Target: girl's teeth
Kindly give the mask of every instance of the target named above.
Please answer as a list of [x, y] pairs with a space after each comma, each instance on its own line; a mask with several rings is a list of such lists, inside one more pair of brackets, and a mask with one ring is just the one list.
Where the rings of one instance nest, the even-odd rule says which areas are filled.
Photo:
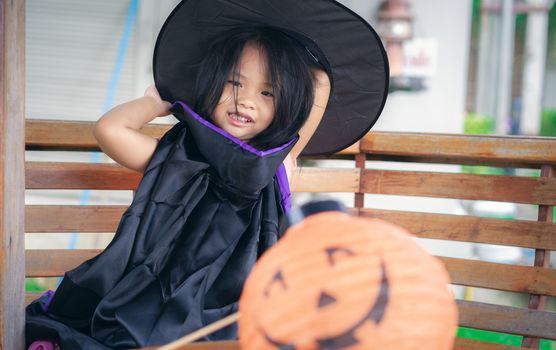
[[250, 121], [248, 119], [238, 115], [234, 113], [232, 113], [231, 116], [232, 118], [241, 122], [246, 123]]

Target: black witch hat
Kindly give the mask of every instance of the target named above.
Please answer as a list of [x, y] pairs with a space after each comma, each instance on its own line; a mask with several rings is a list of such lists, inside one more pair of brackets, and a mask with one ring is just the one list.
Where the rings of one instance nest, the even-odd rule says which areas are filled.
[[324, 116], [315, 133], [303, 151], [302, 155], [321, 155], [333, 153], [348, 147], [366, 134], [377, 120], [384, 106], [388, 90], [389, 74], [387, 57], [379, 37], [370, 25], [358, 15], [334, 0], [183, 0], [172, 12], [161, 29], [155, 46], [153, 66], [155, 84], [162, 98], [170, 102], [181, 101], [194, 106], [195, 86], [198, 70], [208, 48], [213, 41], [227, 31], [238, 26], [253, 25], [269, 26], [293, 36], [306, 48], [328, 73], [332, 86], [330, 98]]

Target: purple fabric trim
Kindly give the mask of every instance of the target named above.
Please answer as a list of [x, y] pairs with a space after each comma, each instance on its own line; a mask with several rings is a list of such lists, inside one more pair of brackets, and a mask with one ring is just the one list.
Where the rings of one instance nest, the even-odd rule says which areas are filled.
[[244, 149], [254, 154], [263, 157], [275, 153], [284, 149], [289, 146], [298, 139], [298, 135], [291, 140], [285, 144], [276, 148], [264, 151], [259, 150], [233, 136], [224, 130], [211, 123], [200, 116], [191, 109], [188, 105], [181, 101], [177, 101], [173, 104], [179, 104], [186, 110], [198, 121], [204, 125], [208, 127], [219, 134], [229, 139], [240, 146]]
[[48, 308], [55, 294], [55, 292], [51, 290], [49, 290], [47, 291], [41, 295], [41, 297], [46, 296], [47, 296], [47, 298], [46, 302], [42, 305], [41, 305], [45, 313], [46, 312], [48, 311]]
[[283, 162], [278, 169], [276, 174], [276, 178], [279, 188], [281, 194], [282, 204], [283, 209], [285, 214], [288, 214], [291, 208], [291, 194], [289, 186], [289, 182], [287, 177], [287, 173]]

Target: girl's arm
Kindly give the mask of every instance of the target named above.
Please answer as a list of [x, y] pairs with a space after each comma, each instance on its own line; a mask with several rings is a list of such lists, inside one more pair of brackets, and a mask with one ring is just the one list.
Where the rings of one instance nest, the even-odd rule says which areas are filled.
[[315, 77], [315, 84], [314, 103], [306, 122], [299, 132], [300, 139], [293, 148], [289, 155], [295, 160], [297, 158], [311, 138], [319, 124], [323, 116], [330, 94], [330, 81], [326, 72], [322, 70], [318, 69], [314, 71]]
[[151, 158], [157, 145], [157, 139], [141, 133], [139, 129], [152, 120], [158, 117], [170, 114], [170, 102], [162, 101], [154, 85], [147, 89], [143, 97], [122, 104], [115, 107], [100, 118], [94, 127], [93, 132], [99, 146], [108, 156], [121, 165], [132, 170], [143, 173]]

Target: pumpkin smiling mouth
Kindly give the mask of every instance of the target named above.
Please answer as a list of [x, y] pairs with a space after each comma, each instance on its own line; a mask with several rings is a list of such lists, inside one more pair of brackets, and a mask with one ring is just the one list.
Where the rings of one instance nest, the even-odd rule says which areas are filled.
[[[384, 263], [381, 259], [381, 288], [378, 296], [375, 302], [367, 314], [359, 321], [343, 333], [336, 336], [325, 338], [316, 338], [317, 347], [313, 350], [327, 350], [342, 349], [358, 343], [358, 341], [354, 336], [356, 330], [369, 320], [374, 321], [377, 325], [381, 323], [387, 306], [389, 301], [389, 282]], [[262, 333], [267, 341], [278, 349], [281, 350], [296, 350], [296, 345], [282, 342], [271, 337], [262, 329]]]

